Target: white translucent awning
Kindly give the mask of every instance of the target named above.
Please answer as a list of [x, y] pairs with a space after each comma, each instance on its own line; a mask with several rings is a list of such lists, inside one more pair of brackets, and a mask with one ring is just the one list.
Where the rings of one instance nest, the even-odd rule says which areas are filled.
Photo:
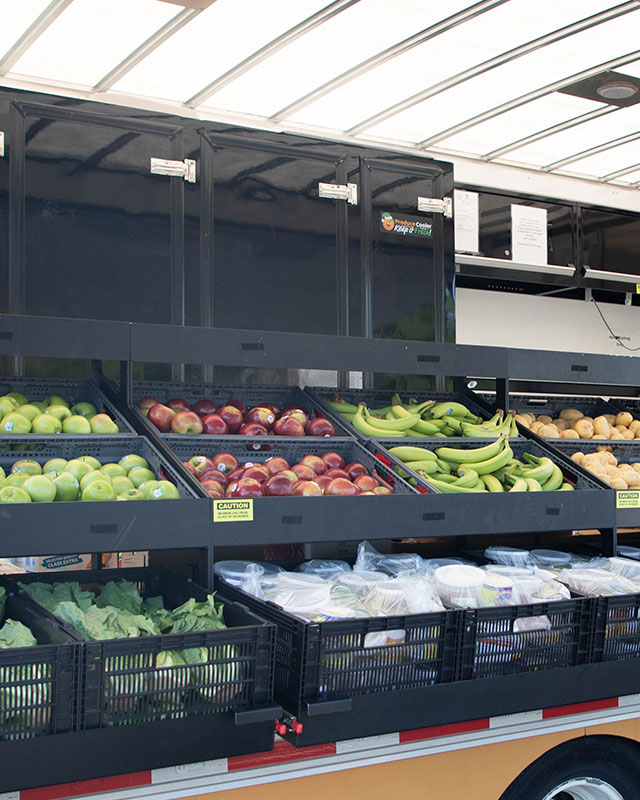
[[[634, 186], [640, 182], [640, 102], [640, 32], [640, 2], [634, 0], [392, 0], [133, 0], [9, 0], [0, 31], [0, 83], [141, 107], [215, 120], [232, 120], [254, 126], [402, 147], [440, 157], [456, 157], [560, 175], [580, 176], [607, 184]], [[603, 82], [609, 70], [629, 76], [637, 91], [627, 108], [594, 92], [596, 86], [572, 87], [590, 77]]]

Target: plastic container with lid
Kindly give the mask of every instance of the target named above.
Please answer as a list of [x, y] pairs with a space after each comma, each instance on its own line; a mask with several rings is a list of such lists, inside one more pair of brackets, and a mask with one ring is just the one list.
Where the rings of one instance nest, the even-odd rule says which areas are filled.
[[626, 558], [630, 558], [636, 560], [640, 560], [640, 548], [624, 545], [618, 545], [617, 549], [618, 555]]
[[351, 572], [351, 567], [346, 561], [327, 559], [313, 559], [298, 565], [297, 570], [298, 572], [317, 575], [324, 578], [330, 578], [338, 573], [347, 572]]
[[257, 574], [261, 576], [283, 572], [282, 568], [274, 564], [269, 563], [240, 560], [227, 560], [214, 563], [214, 574], [221, 578], [232, 585], [239, 586], [245, 581], [248, 576]]
[[575, 557], [571, 554], [565, 552], [547, 549], [538, 549], [530, 551], [530, 556], [534, 563], [544, 568], [566, 568], [570, 566]]
[[523, 549], [506, 546], [489, 546], [484, 552], [485, 557], [494, 563], [518, 567], [524, 567], [532, 564], [529, 551]]
[[482, 589], [486, 576], [486, 572], [477, 567], [461, 565], [451, 565], [437, 568], [434, 573], [435, 586], [439, 596], [445, 605], [456, 607], [469, 607], [474, 608], [479, 606]]

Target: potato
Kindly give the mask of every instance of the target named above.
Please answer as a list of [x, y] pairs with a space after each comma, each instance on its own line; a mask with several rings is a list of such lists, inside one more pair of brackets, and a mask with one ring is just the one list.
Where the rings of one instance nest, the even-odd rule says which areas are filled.
[[627, 463], [622, 463], [624, 464], [619, 464], [618, 467], [623, 472], [627, 471], [631, 472], [635, 472], [635, 471], [631, 465]]
[[604, 463], [594, 454], [588, 454], [583, 458], [582, 465], [589, 469], [592, 469], [600, 471], [604, 471]]
[[608, 422], [604, 416], [599, 416], [594, 419], [593, 425], [595, 434], [601, 434], [609, 437], [610, 427]]
[[606, 475], [596, 476], [598, 477], [604, 482], [610, 486], [611, 486], [611, 481], [610, 477], [605, 474]]
[[537, 421], [539, 421], [543, 423], [544, 424], [548, 424], [552, 422], [553, 418], [548, 415], [544, 414], [537, 417]]
[[[575, 461], [576, 463], [581, 464], [583, 463], [583, 460], [585, 456], [584, 452], [578, 451], [577, 452], [571, 455], [571, 459]], [[638, 471], [640, 472], [640, 462], [638, 465], [639, 469]]]
[[639, 430], [635, 432], [635, 434], [634, 438], [636, 439], [640, 439], [640, 430]]
[[610, 414], [604, 414], [603, 416], [605, 417], [611, 426], [615, 426], [616, 422], [616, 415]]
[[589, 423], [593, 425], [594, 420], [592, 417], [588, 416], [583, 416], [581, 419], [587, 420]]
[[576, 439], [580, 439], [579, 435], [576, 431], [571, 428], [564, 429], [560, 433], [560, 438], [569, 439], [567, 438]]
[[530, 430], [535, 433], [538, 433], [539, 429], [543, 427], [543, 423], [536, 421], [530, 425]]
[[612, 430], [611, 428], [610, 439], [613, 440], [624, 440], [624, 437], [621, 432], [614, 428]]
[[615, 466], [618, 465], [618, 461], [612, 452], [607, 450], [605, 451], [601, 451], [601, 459], [603, 463], [607, 463], [611, 464]]
[[623, 425], [618, 424], [614, 426], [614, 429], [620, 431], [618, 432], [623, 433], [629, 429], [627, 427]]
[[624, 429], [626, 430], [622, 431], [622, 435], [625, 439], [629, 440], [633, 440], [635, 438], [634, 436], [634, 432], [628, 429]]
[[521, 415], [529, 418], [530, 423], [532, 423], [536, 421], [536, 415], [531, 412], [527, 412]]
[[640, 462], [632, 462], [631, 465], [635, 471], [639, 472], [640, 474]]
[[616, 466], [609, 464], [605, 464], [605, 473], [613, 477], [623, 477], [620, 469]]
[[629, 488], [627, 482], [622, 478], [620, 477], [610, 478], [610, 486], [617, 490], [625, 490]]
[[575, 409], [568, 408], [570, 409], [563, 409], [558, 416], [563, 419], [567, 419], [571, 424], [582, 417], [583, 413]]
[[596, 447], [596, 452], [601, 452], [608, 451], [612, 453], [613, 453], [613, 446], [609, 445], [600, 445]]
[[616, 419], [616, 425], [623, 425], [627, 427], [630, 425], [633, 420], [633, 416], [631, 413], [624, 411], [626, 412], [621, 412], [617, 414]]
[[516, 414], [515, 417], [515, 421], [523, 426], [527, 428], [529, 428], [531, 423], [527, 415], [527, 417], [526, 417], [520, 414]]
[[568, 421], [561, 418], [557, 418], [551, 422], [557, 427], [560, 432], [570, 427]]
[[634, 419], [628, 426], [629, 430], [634, 431], [634, 435], [639, 428], [640, 430], [640, 420]]
[[635, 489], [640, 488], [640, 475], [633, 470], [623, 471], [623, 476], [629, 487]]
[[545, 438], [560, 438], [560, 433], [554, 425], [550, 424], [545, 424], [540, 427], [537, 432], [538, 435]]
[[611, 437], [607, 435], [598, 434], [594, 434], [591, 438], [592, 438], [592, 440], [598, 439], [599, 440], [607, 440]]
[[585, 439], [589, 439], [593, 437], [594, 431], [593, 425], [585, 419], [580, 419], [573, 424], [573, 429], [576, 430], [580, 438]]

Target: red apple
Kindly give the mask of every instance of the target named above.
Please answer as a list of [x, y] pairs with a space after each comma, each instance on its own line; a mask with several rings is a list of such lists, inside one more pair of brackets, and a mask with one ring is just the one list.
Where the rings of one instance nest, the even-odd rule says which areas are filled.
[[239, 463], [237, 459], [233, 454], [226, 452], [220, 452], [213, 456], [212, 461], [217, 469], [228, 474], [230, 472], [238, 467]]
[[334, 480], [325, 474], [319, 475], [313, 481], [318, 484], [321, 488], [324, 491], [329, 484]]
[[257, 406], [248, 411], [245, 416], [245, 423], [253, 423], [260, 424], [268, 430], [272, 428], [275, 421], [275, 416], [270, 408], [266, 408]]
[[265, 467], [261, 465], [251, 465], [245, 469], [243, 478], [250, 478], [255, 480], [262, 484], [266, 482], [270, 476], [269, 470]]
[[305, 428], [309, 420], [308, 415], [303, 410], [296, 409], [283, 412], [280, 416], [280, 418], [291, 417], [298, 420]]
[[231, 494], [232, 497], [237, 497], [241, 498], [250, 497], [256, 497], [263, 496], [263, 489], [261, 483], [254, 479], [246, 476], [246, 474], [239, 480], [238, 480]]
[[235, 481], [237, 481], [242, 477], [243, 477], [246, 470], [245, 466], [240, 466], [228, 473], [227, 477], [228, 479], [228, 483]]
[[242, 425], [238, 432], [239, 435], [250, 436], [267, 436], [269, 432], [263, 425], [256, 423], [248, 423]]
[[361, 492], [368, 492], [372, 491], [379, 486], [378, 480], [374, 476], [368, 475], [360, 475], [356, 477], [353, 481], [358, 488]]
[[317, 417], [310, 420], [306, 426], [305, 431], [307, 436], [330, 437], [335, 435], [335, 428], [329, 420], [323, 417]]
[[147, 415], [150, 422], [152, 422], [158, 430], [164, 433], [169, 432], [171, 429], [172, 421], [176, 415], [175, 411], [167, 406], [160, 404], [156, 404], [150, 408]]
[[299, 464], [294, 465], [291, 469], [296, 475], [300, 481], [309, 481], [313, 480], [316, 476], [314, 469], [310, 466], [306, 464]]
[[264, 464], [272, 475], [282, 471], [290, 469], [289, 463], [282, 457], [275, 456], [269, 458], [265, 460]]
[[350, 480], [354, 481], [356, 477], [364, 475], [368, 475], [368, 471], [366, 467], [359, 462], [352, 462], [344, 467], [344, 469], [347, 473]]
[[383, 486], [379, 486], [372, 490], [374, 494], [390, 495], [393, 494], [392, 490], [387, 487]]
[[189, 463], [194, 469], [197, 474], [208, 469], [213, 469], [214, 465], [211, 459], [203, 455], [196, 455], [189, 459]]
[[285, 416], [295, 412], [296, 413], [304, 415], [308, 418], [306, 411], [300, 406], [295, 405], [287, 408], [281, 411], [280, 416]]
[[201, 434], [203, 430], [203, 426], [201, 418], [195, 412], [189, 411], [178, 411], [171, 422], [171, 432], [181, 434], [192, 434], [196, 435]]
[[366, 496], [364, 495], [374, 496], [375, 493], [372, 491], [361, 491], [359, 496]]
[[274, 434], [280, 436], [303, 436], [305, 432], [304, 425], [297, 419], [289, 415], [278, 418], [273, 427]]
[[141, 412], [146, 416], [147, 416], [150, 409], [152, 406], [159, 404], [159, 402], [155, 397], [147, 396], [138, 401], [137, 405]]
[[237, 408], [243, 415], [247, 412], [247, 408], [244, 403], [238, 400], [232, 399], [225, 401], [225, 406], [232, 406]]
[[195, 468], [188, 462], [182, 462], [185, 469], [195, 476]]
[[214, 413], [210, 413], [202, 417], [202, 424], [203, 434], [224, 435], [229, 432], [227, 424], [224, 421], [220, 416]]
[[194, 403], [191, 409], [200, 416], [204, 416], [215, 413], [218, 409], [218, 405], [214, 402], [208, 399], [201, 399]]
[[326, 472], [327, 466], [323, 460], [318, 456], [310, 454], [311, 455], [306, 455], [300, 460], [299, 464], [311, 466], [314, 470], [316, 475], [321, 475]]
[[219, 498], [224, 498], [225, 494], [225, 488], [221, 484], [214, 480], [211, 479], [201, 482], [201, 484], [210, 497]]
[[264, 489], [265, 495], [272, 496], [291, 496], [293, 492], [293, 483], [290, 478], [290, 477], [282, 473], [277, 473], [269, 478], [264, 485]]
[[231, 497], [233, 492], [237, 486], [238, 480], [234, 480], [229, 482], [229, 483], [225, 489], [225, 497]]
[[237, 407], [229, 405], [224, 405], [217, 411], [217, 415], [224, 421], [228, 428], [229, 433], [234, 434], [238, 432], [244, 421], [243, 414]]
[[268, 402], [262, 402], [258, 403], [259, 407], [268, 408], [271, 410], [276, 418], [280, 413], [280, 407], [274, 403]]
[[285, 475], [291, 480], [292, 484], [295, 484], [298, 480], [298, 478], [296, 474], [293, 470], [289, 469], [288, 470], [284, 470], [276, 474]]
[[338, 468], [343, 468], [345, 464], [344, 460], [341, 455], [336, 452], [328, 452], [321, 456], [322, 460], [326, 463], [327, 469]]
[[187, 401], [181, 398], [175, 398], [167, 401], [166, 405], [171, 408], [177, 413], [180, 411], [191, 411], [191, 408]]
[[358, 488], [352, 482], [347, 479], [338, 477], [332, 480], [324, 490], [324, 495], [340, 496], [354, 495], [358, 494]]
[[219, 483], [222, 487], [226, 487], [229, 481], [229, 479], [226, 473], [222, 472], [215, 468], [210, 469], [198, 474], [197, 479], [202, 483], [208, 480], [214, 480]]
[[349, 479], [349, 475], [346, 471], [342, 469], [335, 468], [333, 469], [329, 469], [325, 474], [332, 479], [338, 478]]
[[301, 480], [294, 484], [293, 489], [293, 496], [319, 496], [323, 494], [323, 491], [316, 482], [309, 480], [305, 481]]

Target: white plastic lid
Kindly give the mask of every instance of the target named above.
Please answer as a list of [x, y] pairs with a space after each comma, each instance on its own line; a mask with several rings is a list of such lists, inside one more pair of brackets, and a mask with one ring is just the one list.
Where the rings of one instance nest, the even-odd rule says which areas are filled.
[[559, 551], [544, 549], [531, 550], [531, 557], [543, 565], [556, 565], [569, 564], [572, 562], [573, 556], [569, 553]]
[[435, 570], [434, 576], [437, 583], [442, 586], [447, 586], [454, 589], [461, 588], [465, 589], [476, 586], [479, 587], [485, 582], [486, 573], [477, 567], [462, 565], [450, 565], [441, 567]]

